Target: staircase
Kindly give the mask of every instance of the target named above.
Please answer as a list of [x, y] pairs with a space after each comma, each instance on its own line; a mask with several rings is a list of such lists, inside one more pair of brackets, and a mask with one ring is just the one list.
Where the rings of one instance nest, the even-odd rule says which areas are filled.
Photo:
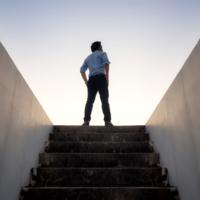
[[39, 154], [39, 161], [40, 165], [35, 169], [31, 169], [31, 180], [29, 186], [25, 187], [21, 190], [21, 194], [20, 199], [27, 200], [173, 200], [178, 199], [176, 188], [168, 186], [167, 171], [159, 166], [159, 155], [155, 152], [149, 142], [149, 137], [145, 130], [145, 126], [118, 126], [112, 127], [92, 126], [88, 127], [72, 126], [54, 126], [53, 133], [50, 134], [49, 140], [44, 153]]

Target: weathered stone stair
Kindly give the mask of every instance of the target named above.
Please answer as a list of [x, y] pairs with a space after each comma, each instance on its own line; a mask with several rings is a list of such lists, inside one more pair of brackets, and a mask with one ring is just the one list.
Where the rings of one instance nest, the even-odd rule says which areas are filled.
[[54, 126], [54, 131], [50, 135], [49, 140], [46, 145], [45, 152], [39, 155], [39, 161], [40, 165], [35, 169], [31, 169], [31, 178], [30, 185], [22, 189], [20, 198], [24, 200], [174, 200], [178, 198], [176, 188], [169, 186], [167, 179], [167, 170], [159, 167], [159, 156], [153, 149], [149, 142], [149, 137], [145, 130], [145, 126], [123, 126], [107, 127], [93, 126], [89, 127], [71, 126]]

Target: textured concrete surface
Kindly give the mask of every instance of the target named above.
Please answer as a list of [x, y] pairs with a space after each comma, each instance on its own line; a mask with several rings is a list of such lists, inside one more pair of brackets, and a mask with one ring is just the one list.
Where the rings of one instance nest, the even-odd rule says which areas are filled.
[[[90, 127], [70, 126], [55, 126], [53, 132], [50, 137], [50, 141], [46, 145], [45, 152], [40, 154], [39, 165], [36, 169], [32, 170], [32, 177], [29, 185], [24, 187], [21, 192], [21, 197], [25, 200], [46, 200], [78, 200], [82, 199], [93, 200], [171, 200], [177, 200], [176, 188], [169, 185], [167, 179], [167, 169], [159, 167], [159, 154], [154, 152], [151, 145], [147, 139], [144, 126], [125, 126], [106, 127], [94, 126]], [[76, 150], [72, 154], [71, 150]], [[62, 146], [64, 142], [66, 147]], [[137, 148], [142, 146], [146, 148]]]
[[0, 42], [0, 199], [5, 200], [14, 200], [18, 199], [18, 195], [21, 186], [27, 184], [29, 180], [30, 168], [36, 166], [38, 162], [38, 153], [42, 151], [44, 147], [44, 142], [48, 139], [48, 135], [52, 128], [52, 124], [45, 112], [35, 97], [6, 51]]
[[72, 200], [126, 200], [175, 200], [173, 196], [172, 189], [173, 188], [159, 187], [105, 187], [55, 187], [51, 188], [47, 187], [41, 187], [37, 188], [31, 187], [33, 188], [29, 188], [29, 192], [25, 194], [25, 199], [30, 200], [67, 200], [65, 199]]
[[154, 146], [161, 155], [161, 164], [169, 169], [170, 181], [173, 185], [178, 186], [180, 194], [182, 200], [200, 200], [200, 104], [200, 51], [200, 41], [196, 46], [173, 82], [159, 104], [147, 123], [147, 130], [149, 131], [151, 140], [154, 142]]

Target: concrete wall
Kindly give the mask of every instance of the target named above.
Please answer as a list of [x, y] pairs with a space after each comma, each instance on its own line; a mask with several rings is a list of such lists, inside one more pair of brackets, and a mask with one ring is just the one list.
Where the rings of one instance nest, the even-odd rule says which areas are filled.
[[0, 200], [17, 200], [19, 191], [21, 186], [27, 185], [30, 175], [30, 169], [38, 165], [38, 153], [43, 150], [45, 141], [48, 139], [48, 135], [52, 128], [52, 124], [45, 112], [37, 100], [10, 58], [0, 42]]
[[169, 169], [170, 180], [171, 184], [177, 186], [182, 200], [200, 200], [200, 41], [196, 46], [175, 79], [162, 99], [147, 123], [147, 130], [150, 134], [151, 140], [153, 141], [157, 151], [161, 154], [161, 164]]

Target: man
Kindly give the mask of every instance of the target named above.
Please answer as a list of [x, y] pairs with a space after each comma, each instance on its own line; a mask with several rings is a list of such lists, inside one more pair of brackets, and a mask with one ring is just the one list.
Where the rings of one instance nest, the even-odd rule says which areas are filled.
[[[109, 78], [109, 65], [110, 63], [108, 59], [107, 54], [103, 51], [102, 46], [100, 41], [95, 41], [97, 42], [92, 43], [91, 48], [92, 53], [86, 58], [83, 64], [80, 69], [81, 74], [84, 81], [88, 89], [88, 94], [87, 101], [85, 107], [85, 113], [83, 126], [89, 126], [89, 125], [91, 118], [91, 114], [93, 106], [97, 92], [99, 92], [102, 105], [102, 110], [103, 110], [105, 126], [113, 126], [111, 122], [111, 117], [110, 108], [108, 100], [109, 94], [108, 90]], [[87, 80], [86, 71], [88, 68], [89, 70], [89, 80]]]

